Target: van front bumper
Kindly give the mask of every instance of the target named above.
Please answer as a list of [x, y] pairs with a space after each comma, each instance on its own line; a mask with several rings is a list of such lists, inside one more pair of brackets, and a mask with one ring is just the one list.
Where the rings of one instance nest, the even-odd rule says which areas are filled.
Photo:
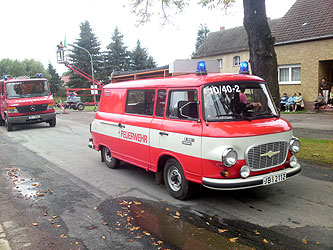
[[204, 186], [211, 189], [224, 190], [233, 190], [251, 188], [255, 187], [264, 186], [263, 183], [263, 179], [271, 175], [286, 173], [286, 179], [288, 179], [293, 176], [301, 172], [301, 168], [300, 164], [296, 163], [298, 164], [296, 166], [292, 168], [288, 168], [281, 170], [265, 174], [254, 176], [249, 177], [244, 179], [240, 178], [236, 179], [216, 179], [203, 177], [202, 181]]
[[33, 123], [46, 122], [46, 121], [54, 119], [56, 117], [56, 113], [55, 112], [53, 113], [47, 113], [32, 115], [26, 116], [28, 115], [12, 117], [8, 117], [8, 122], [12, 123], [13, 124], [22, 124]]

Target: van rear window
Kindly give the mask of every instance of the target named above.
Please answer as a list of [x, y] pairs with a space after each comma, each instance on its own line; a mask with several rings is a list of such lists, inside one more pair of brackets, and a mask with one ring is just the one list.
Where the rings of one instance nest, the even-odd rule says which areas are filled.
[[125, 112], [131, 114], [145, 115], [152, 116], [154, 108], [155, 94], [155, 90], [146, 89], [144, 90], [128, 90], [126, 103]]

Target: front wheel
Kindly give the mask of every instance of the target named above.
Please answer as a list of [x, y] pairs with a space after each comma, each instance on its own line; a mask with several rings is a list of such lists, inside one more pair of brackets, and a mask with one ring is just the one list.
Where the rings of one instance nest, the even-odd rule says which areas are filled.
[[183, 170], [180, 164], [177, 160], [173, 159], [169, 159], [165, 164], [164, 171], [164, 180], [166, 188], [170, 195], [177, 199], [181, 200], [185, 200], [189, 198], [191, 195], [193, 187], [192, 188], [193, 183], [187, 181], [184, 174]]
[[7, 129], [7, 131], [13, 131], [13, 124], [8, 121], [8, 117], [6, 115], [5, 122], [5, 126]]
[[52, 118], [54, 119], [48, 121], [48, 122], [50, 126], [51, 127], [55, 127], [56, 125], [56, 118]]
[[105, 163], [109, 168], [114, 169], [118, 168], [120, 164], [120, 160], [117, 159], [112, 156], [110, 151], [108, 147], [103, 147], [102, 151], [103, 157]]

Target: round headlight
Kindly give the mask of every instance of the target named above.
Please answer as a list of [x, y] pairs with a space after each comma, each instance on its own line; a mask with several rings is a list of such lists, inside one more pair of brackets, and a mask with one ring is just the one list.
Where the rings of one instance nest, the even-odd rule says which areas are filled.
[[297, 164], [297, 160], [296, 155], [295, 157], [294, 155], [290, 157], [289, 163], [291, 167], [295, 167]]
[[242, 166], [240, 170], [240, 174], [242, 178], [247, 178], [250, 174], [250, 169], [247, 165], [243, 165], [245, 166]]
[[238, 156], [236, 151], [235, 150], [231, 148], [226, 148], [228, 149], [225, 149], [222, 155], [222, 161], [225, 166], [230, 167], [231, 167], [236, 164], [237, 160], [238, 160]]
[[292, 154], [295, 154], [299, 152], [301, 147], [300, 141], [295, 137], [293, 137], [290, 141], [290, 150]]

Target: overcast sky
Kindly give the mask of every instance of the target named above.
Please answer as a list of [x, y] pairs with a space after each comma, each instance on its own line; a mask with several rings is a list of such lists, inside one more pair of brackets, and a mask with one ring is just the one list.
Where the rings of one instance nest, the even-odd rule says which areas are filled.
[[[177, 59], [189, 58], [194, 49], [198, 28], [201, 23], [206, 23], [211, 32], [218, 31], [221, 26], [225, 26], [226, 29], [242, 25], [243, 17], [242, 0], [237, 0], [234, 6], [226, 13], [218, 9], [210, 10], [196, 5], [196, 0], [181, 14], [170, 16], [172, 23], [161, 25], [164, 20], [154, 17], [150, 23], [137, 27], [137, 18], [131, 11], [127, 0], [47, 0], [12, 0], [8, 1], [1, 1], [1, 18], [0, 27], [1, 33], [0, 60], [5, 58], [22, 60], [26, 58], [41, 61], [46, 67], [49, 61], [55, 66], [59, 75], [68, 69], [63, 65], [56, 65], [56, 45], [64, 39], [66, 33], [67, 43], [74, 43], [79, 37], [79, 27], [81, 22], [88, 20], [95, 34], [101, 43], [102, 51], [111, 41], [111, 35], [117, 25], [124, 36], [124, 43], [131, 51], [139, 38], [143, 47], [147, 48], [149, 53], [155, 59], [159, 66], [167, 65]], [[266, 8], [267, 16], [273, 19], [282, 17], [296, 0], [266, 0]]]

